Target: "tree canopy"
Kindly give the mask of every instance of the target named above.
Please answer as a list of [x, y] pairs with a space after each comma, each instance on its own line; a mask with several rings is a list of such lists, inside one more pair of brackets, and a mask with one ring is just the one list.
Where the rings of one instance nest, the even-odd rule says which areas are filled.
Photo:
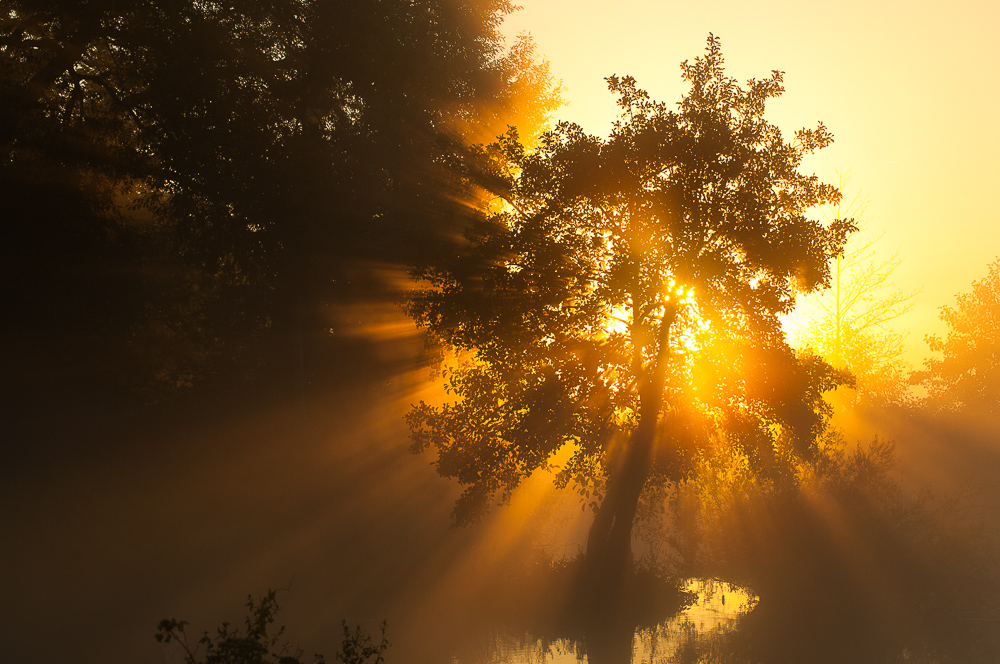
[[429, 286], [411, 298], [408, 309], [420, 325], [457, 352], [457, 359], [444, 370], [445, 387], [454, 400], [437, 406], [421, 402], [408, 415], [416, 450], [434, 448], [439, 472], [467, 487], [454, 512], [460, 523], [478, 517], [496, 495], [507, 496], [531, 471], [547, 467], [559, 450], [572, 450], [557, 478], [590, 497], [597, 512], [588, 543], [588, 557], [615, 564], [627, 557], [636, 504], [646, 481], [680, 478], [700, 446], [721, 443], [739, 450], [755, 469], [788, 481], [794, 460], [810, 458], [825, 414], [821, 393], [840, 378], [817, 358], [797, 357], [786, 344], [777, 317], [793, 308], [795, 292], [829, 285], [829, 260], [841, 252], [853, 225], [848, 219], [825, 224], [806, 215], [809, 208], [838, 199], [836, 188], [798, 170], [804, 156], [829, 144], [833, 138], [823, 125], [797, 131], [791, 141], [764, 119], [765, 103], [783, 92], [781, 72], [742, 85], [725, 75], [719, 39], [710, 36], [705, 55], [680, 67], [691, 88], [674, 111], [650, 98], [630, 77], [607, 79], [622, 112], [607, 140], [587, 134], [577, 125], [562, 123], [543, 137], [537, 151], [527, 151], [513, 130], [481, 150], [481, 180], [497, 199], [468, 235], [468, 249], [452, 260], [417, 271]]
[[217, 2], [166, 0], [136, 3], [116, 0], [12, 0], [0, 14], [0, 85], [5, 101], [0, 112], [0, 188], [5, 204], [4, 284], [9, 336], [20, 335], [12, 345], [31, 349], [24, 375], [38, 374], [40, 360], [78, 374], [113, 365], [118, 376], [139, 372], [138, 380], [183, 386], [266, 337], [283, 353], [328, 331], [322, 307], [346, 288], [345, 267], [362, 261], [405, 262], [436, 248], [460, 226], [473, 193], [464, 185], [458, 169], [467, 144], [495, 135], [511, 121], [540, 126], [559, 99], [544, 63], [537, 61], [527, 38], [506, 49], [497, 26], [513, 6], [504, 0], [331, 2], [288, 0]]

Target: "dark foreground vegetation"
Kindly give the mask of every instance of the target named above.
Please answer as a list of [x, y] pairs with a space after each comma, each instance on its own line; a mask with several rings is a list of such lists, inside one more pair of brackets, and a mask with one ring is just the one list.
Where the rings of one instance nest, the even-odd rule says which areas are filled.
[[[275, 591], [269, 591], [256, 602], [251, 595], [245, 605], [248, 611], [244, 628], [235, 628], [224, 622], [213, 636], [206, 630], [193, 645], [189, 643], [185, 629], [187, 622], [174, 619], [164, 619], [159, 625], [155, 640], [166, 645], [173, 644], [181, 650], [186, 664], [300, 664], [305, 654], [282, 639], [285, 627], [271, 628], [279, 609]], [[336, 653], [336, 660], [345, 664], [384, 664], [384, 652], [389, 648], [385, 621], [381, 626], [381, 634], [377, 642], [358, 625], [351, 629], [345, 620], [342, 625], [343, 637], [340, 651]], [[311, 659], [317, 664], [325, 664], [325, 656], [317, 653]]]

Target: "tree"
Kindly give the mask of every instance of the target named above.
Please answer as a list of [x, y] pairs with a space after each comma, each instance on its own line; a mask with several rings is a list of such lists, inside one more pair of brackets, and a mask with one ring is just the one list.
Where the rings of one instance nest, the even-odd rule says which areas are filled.
[[[252, 349], [302, 382], [302, 346], [319, 346], [330, 337], [324, 306], [349, 290], [345, 266], [375, 261], [399, 263], [433, 249], [461, 227], [468, 201], [476, 198], [457, 173], [468, 143], [503, 130], [509, 121], [540, 123], [559, 100], [546, 65], [535, 58], [529, 39], [505, 48], [497, 25], [514, 6], [504, 0], [465, 2], [242, 0], [227, 3], [165, 0], [138, 3], [115, 0], [11, 0], [0, 14], [0, 86], [6, 99], [0, 112], [0, 189], [5, 201], [4, 289], [9, 289], [9, 347], [38, 348], [30, 357], [45, 358], [72, 336], [74, 351], [52, 365], [71, 365], [75, 374], [110, 365], [112, 377], [145, 365], [146, 380], [183, 386], [242, 356]], [[95, 361], [98, 347], [118, 361]], [[24, 376], [47, 373], [27, 365]]]
[[554, 455], [568, 446], [572, 453], [557, 478], [589, 498], [596, 513], [588, 538], [587, 558], [593, 584], [612, 590], [629, 564], [632, 527], [638, 500], [647, 482], [667, 482], [681, 477], [700, 447], [721, 439], [743, 451], [754, 468], [781, 481], [793, 481], [795, 461], [811, 457], [824, 415], [821, 393], [836, 384], [838, 374], [817, 358], [797, 357], [784, 341], [777, 316], [793, 308], [797, 288], [808, 290], [829, 285], [829, 261], [839, 253], [854, 225], [842, 219], [825, 225], [804, 215], [810, 207], [839, 199], [836, 188], [797, 171], [803, 156], [832, 142], [824, 125], [798, 131], [790, 143], [763, 117], [766, 101], [783, 93], [781, 72], [742, 86], [725, 74], [719, 40], [710, 35], [706, 55], [680, 67], [691, 88], [675, 112], [653, 100], [629, 77], [607, 79], [623, 111], [608, 140], [585, 134], [579, 126], [563, 123], [543, 136], [539, 150], [528, 153], [513, 130], [482, 151], [481, 180], [499, 200], [468, 234], [468, 251], [450, 261], [417, 271], [429, 286], [412, 297], [407, 310], [431, 334], [458, 353], [456, 362], [444, 370], [445, 389], [456, 400], [436, 406], [422, 402], [408, 414], [415, 450], [436, 449], [438, 472], [466, 486], [453, 514], [461, 524], [481, 516], [495, 495], [508, 496], [529, 473], [548, 466]]
[[987, 277], [973, 282], [971, 292], [956, 295], [956, 307], [941, 306], [940, 318], [949, 328], [946, 338], [942, 339], [936, 335], [927, 335], [926, 340], [931, 351], [943, 354], [925, 360], [925, 370], [913, 373], [912, 380], [928, 389], [925, 404], [933, 410], [952, 414], [1000, 416], [1000, 258], [989, 265]]
[[[869, 201], [859, 191], [848, 203], [842, 199], [831, 205], [827, 215], [829, 219], [853, 218], [859, 229], [849, 240], [842, 255], [835, 256], [831, 264], [831, 286], [809, 296], [798, 308], [813, 312], [795, 340], [797, 346], [819, 354], [834, 366], [852, 372], [860, 402], [872, 404], [898, 403], [905, 396], [907, 365], [902, 358], [904, 336], [891, 328], [891, 324], [910, 310], [916, 291], [905, 293], [893, 287], [892, 277], [902, 261], [896, 252], [887, 258], [880, 257], [877, 246], [886, 232], [874, 233], [870, 231]], [[850, 184], [851, 174], [840, 171], [835, 185], [842, 191]]]

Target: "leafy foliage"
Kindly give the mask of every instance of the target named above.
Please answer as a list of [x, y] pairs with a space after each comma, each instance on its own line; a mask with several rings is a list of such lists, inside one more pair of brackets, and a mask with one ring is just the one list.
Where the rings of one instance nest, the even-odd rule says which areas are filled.
[[925, 361], [925, 370], [914, 374], [912, 379], [928, 388], [927, 405], [936, 410], [955, 413], [978, 414], [994, 416], [1000, 415], [1000, 259], [989, 264], [987, 276], [973, 283], [971, 292], [956, 295], [956, 306], [942, 306], [940, 318], [950, 328], [945, 339], [932, 334], [926, 337], [930, 350], [942, 354], [941, 358], [930, 358]]
[[[3, 330], [24, 346], [59, 347], [67, 335], [72, 349], [52, 364], [86, 374], [103, 365], [123, 367], [112, 376], [128, 375], [169, 388], [188, 386], [251, 350], [286, 354], [276, 361], [291, 364], [293, 337], [320, 344], [330, 325], [321, 309], [346, 289], [345, 266], [361, 262], [409, 260], [439, 243], [461, 225], [472, 192], [462, 183], [459, 169], [466, 142], [497, 134], [509, 122], [543, 123], [558, 100], [545, 64], [536, 60], [528, 38], [506, 51], [497, 25], [513, 6], [505, 0], [463, 2], [243, 0], [227, 3], [180, 0], [11, 1], [0, 11], [0, 87], [6, 100], [0, 112], [0, 188], [6, 208], [2, 282], [11, 326]], [[263, 338], [276, 347], [260, 351]]]
[[[185, 633], [187, 622], [168, 618], [161, 621], [155, 639], [162, 643], [176, 642], [182, 647], [186, 664], [301, 664], [303, 655], [301, 649], [293, 649], [280, 639], [285, 631], [283, 626], [272, 632], [270, 628], [279, 609], [275, 591], [271, 590], [257, 602], [249, 596], [245, 605], [249, 612], [245, 619], [245, 629], [235, 628], [224, 622], [213, 637], [206, 630], [193, 648], [188, 645]], [[336, 655], [336, 659], [344, 664], [384, 664], [384, 652], [390, 646], [386, 636], [386, 622], [381, 623], [381, 638], [376, 644], [370, 635], [357, 626], [352, 631], [343, 620], [343, 638], [341, 649]], [[317, 654], [315, 658], [316, 664], [324, 664], [324, 656]], [[203, 646], [204, 654], [198, 655]]]
[[[247, 598], [246, 606], [249, 612], [245, 619], [245, 629], [235, 628], [224, 622], [218, 629], [214, 637], [206, 631], [199, 639], [193, 649], [188, 646], [184, 630], [188, 622], [171, 619], [161, 620], [155, 639], [162, 643], [178, 642], [183, 649], [185, 662], [189, 664], [263, 664], [268, 661], [277, 664], [299, 664], [301, 656], [301, 651], [290, 652], [287, 644], [281, 643], [284, 627], [278, 628], [276, 632], [269, 634], [269, 628], [274, 622], [278, 607], [275, 591], [271, 590], [256, 603], [252, 596]], [[203, 658], [199, 657], [198, 652], [203, 646], [205, 650]]]
[[381, 634], [379, 642], [375, 643], [371, 636], [362, 630], [360, 626], [356, 626], [353, 630], [349, 629], [347, 622], [343, 621], [342, 625], [343, 631], [343, 639], [340, 652], [335, 657], [344, 664], [384, 664], [384, 652], [390, 646], [385, 634], [387, 625], [385, 621], [380, 624]]
[[546, 467], [554, 454], [568, 444], [573, 452], [558, 477], [601, 504], [617, 483], [641, 487], [654, 469], [661, 479], [679, 478], [700, 447], [715, 439], [720, 425], [730, 432], [730, 442], [745, 449], [759, 469], [780, 473], [788, 460], [809, 455], [824, 414], [821, 393], [841, 378], [820, 360], [797, 358], [784, 342], [777, 316], [792, 309], [795, 291], [829, 285], [829, 260], [840, 252], [854, 225], [842, 219], [826, 225], [805, 216], [811, 206], [838, 200], [838, 190], [798, 171], [803, 156], [829, 144], [833, 138], [823, 125], [798, 131], [790, 143], [763, 116], [766, 101], [783, 93], [781, 72], [743, 86], [725, 75], [719, 40], [710, 36], [706, 56], [682, 64], [682, 75], [692, 85], [675, 112], [649, 98], [631, 77], [607, 79], [623, 111], [608, 140], [588, 135], [577, 125], [562, 123], [542, 137], [538, 150], [529, 153], [514, 130], [481, 151], [481, 180], [498, 200], [468, 235], [469, 249], [459, 257], [418, 271], [430, 286], [411, 299], [408, 310], [417, 322], [460, 355], [444, 372], [447, 390], [456, 400], [439, 406], [422, 403], [408, 415], [416, 450], [435, 448], [439, 472], [467, 486], [454, 514], [461, 523], [479, 516], [496, 493], [506, 496], [533, 470]]

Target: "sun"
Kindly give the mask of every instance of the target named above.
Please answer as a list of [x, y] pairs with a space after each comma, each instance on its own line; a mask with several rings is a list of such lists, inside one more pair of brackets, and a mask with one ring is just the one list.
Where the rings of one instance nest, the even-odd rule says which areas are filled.
[[609, 334], [617, 334], [628, 337], [631, 332], [631, 325], [630, 321], [632, 308], [622, 304], [610, 308], [605, 325], [605, 331]]
[[[654, 315], [663, 316], [668, 306], [676, 307], [684, 324], [677, 326], [677, 332], [671, 336], [671, 345], [679, 352], [689, 354], [700, 350], [706, 346], [706, 335], [711, 333], [712, 327], [710, 321], [700, 314], [693, 287], [679, 284], [671, 277], [667, 282], [658, 307], [653, 310]], [[608, 307], [604, 323], [603, 334], [607, 336], [618, 335], [631, 341], [635, 317], [634, 312], [629, 303], [622, 303]]]

